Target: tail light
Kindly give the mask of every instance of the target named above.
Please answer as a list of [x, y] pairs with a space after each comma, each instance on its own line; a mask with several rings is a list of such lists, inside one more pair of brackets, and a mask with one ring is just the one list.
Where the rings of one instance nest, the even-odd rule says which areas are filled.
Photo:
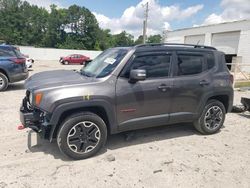
[[15, 63], [16, 64], [21, 64], [25, 63], [26, 59], [24, 58], [11, 58], [11, 61]]
[[230, 74], [229, 78], [231, 83], [233, 84], [234, 80], [234, 76]]

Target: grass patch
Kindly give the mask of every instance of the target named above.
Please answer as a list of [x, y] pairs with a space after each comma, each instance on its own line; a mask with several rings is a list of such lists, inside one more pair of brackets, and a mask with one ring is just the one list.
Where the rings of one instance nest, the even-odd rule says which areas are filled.
[[236, 82], [235, 84], [235, 88], [248, 87], [250, 87], [250, 81], [245, 81], [247, 82]]

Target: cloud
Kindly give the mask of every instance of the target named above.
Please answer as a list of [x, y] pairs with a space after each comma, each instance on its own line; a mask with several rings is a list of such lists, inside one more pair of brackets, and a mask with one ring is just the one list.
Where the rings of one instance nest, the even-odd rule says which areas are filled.
[[62, 7], [62, 6], [59, 1], [53, 0], [25, 0], [31, 4], [36, 5], [40, 7], [47, 8], [45, 9], [50, 10], [50, 5], [54, 4], [58, 6], [58, 7]]
[[248, 0], [222, 0], [220, 4], [220, 5], [223, 9], [223, 11], [221, 14], [217, 14], [213, 13], [208, 16], [205, 20], [202, 25], [204, 25], [215, 24], [224, 22], [240, 20], [245, 19], [249, 19], [250, 17], [250, 1]]
[[178, 21], [186, 20], [190, 17], [194, 15], [202, 9], [203, 9], [203, 5], [200, 4], [183, 9], [178, 6], [179, 5], [163, 6], [160, 5], [157, 0], [143, 0], [135, 6], [131, 6], [124, 11], [121, 17], [117, 18], [110, 18], [104, 15], [93, 12], [97, 19], [101, 28], [107, 29], [111, 29], [112, 33], [116, 34], [124, 30], [128, 32], [137, 37], [142, 34], [142, 26], [145, 13], [145, 4], [149, 1], [149, 9], [148, 30], [148, 34], [160, 34], [164, 30], [171, 30], [170, 22], [175, 20]]

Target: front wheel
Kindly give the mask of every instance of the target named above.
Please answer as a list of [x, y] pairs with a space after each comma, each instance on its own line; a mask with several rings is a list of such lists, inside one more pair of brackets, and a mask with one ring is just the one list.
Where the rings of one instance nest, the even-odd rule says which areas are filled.
[[223, 124], [225, 119], [226, 111], [224, 106], [220, 101], [216, 100], [213, 99], [208, 101], [199, 119], [194, 122], [194, 126], [200, 133], [205, 134], [213, 134], [219, 131]]
[[93, 156], [103, 147], [106, 142], [107, 136], [107, 130], [105, 122], [101, 118], [95, 114], [90, 112], [85, 112], [83, 113], [75, 114], [67, 119], [62, 125], [57, 136], [57, 143], [59, 148], [61, 152], [72, 158], [77, 160], [81, 159], [85, 159]]

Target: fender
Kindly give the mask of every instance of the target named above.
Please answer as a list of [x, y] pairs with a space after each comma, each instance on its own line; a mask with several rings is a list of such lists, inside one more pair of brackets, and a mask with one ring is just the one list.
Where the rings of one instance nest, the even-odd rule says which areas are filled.
[[0, 66], [0, 72], [1, 72], [6, 75], [9, 80], [10, 76], [10, 75], [9, 71]]
[[52, 141], [54, 133], [57, 127], [62, 114], [67, 111], [81, 108], [96, 107], [102, 107], [106, 112], [108, 118], [109, 124], [109, 126], [111, 134], [118, 132], [118, 128], [116, 125], [116, 119], [115, 110], [113, 106], [108, 102], [104, 100], [96, 99], [97, 100], [85, 101], [78, 101], [70, 102], [63, 104], [60, 105], [55, 108], [52, 114], [49, 124], [51, 125], [51, 129], [49, 134], [49, 138], [50, 142]]
[[208, 100], [210, 98], [222, 95], [224, 95], [228, 96], [228, 108], [225, 110], [228, 112], [230, 112], [232, 107], [233, 101], [233, 96], [229, 93], [234, 93], [229, 89], [227, 90], [215, 91], [213, 90], [205, 94], [202, 99], [199, 106], [198, 105], [197, 112], [201, 112], [199, 113], [197, 113], [197, 117], [201, 117], [200, 116], [203, 111], [204, 106], [205, 108], [206, 103]]

